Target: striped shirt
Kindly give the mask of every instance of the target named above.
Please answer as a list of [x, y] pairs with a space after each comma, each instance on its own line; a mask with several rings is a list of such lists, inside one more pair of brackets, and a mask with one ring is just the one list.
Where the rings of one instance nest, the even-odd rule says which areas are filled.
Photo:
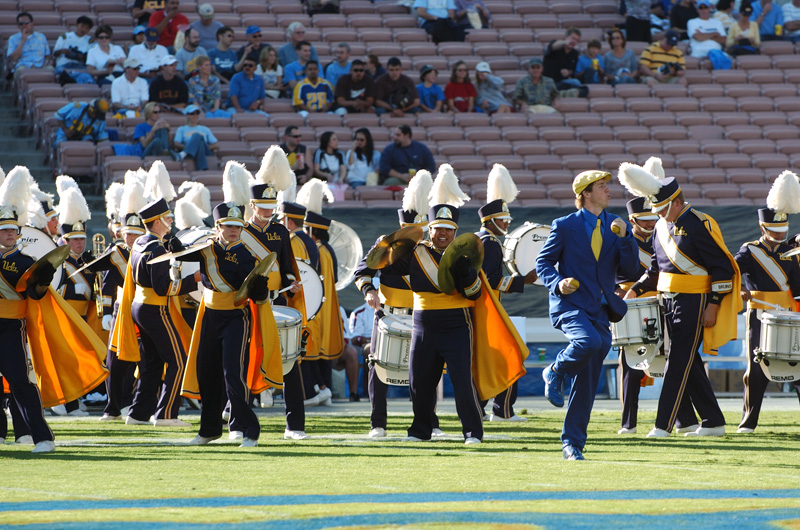
[[685, 68], [685, 61], [682, 51], [675, 47], [668, 51], [664, 49], [660, 41], [652, 44], [645, 49], [642, 53], [639, 62], [654, 72], [663, 65], [669, 63], [677, 63]]

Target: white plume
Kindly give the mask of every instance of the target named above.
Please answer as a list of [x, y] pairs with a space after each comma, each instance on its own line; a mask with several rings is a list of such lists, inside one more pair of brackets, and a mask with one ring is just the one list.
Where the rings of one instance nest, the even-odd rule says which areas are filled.
[[629, 192], [635, 196], [639, 196], [650, 197], [656, 195], [662, 186], [659, 180], [650, 173], [641, 167], [634, 164], [625, 162], [621, 164], [617, 175], [620, 182]]
[[6, 174], [5, 173], [1, 166], [0, 168], [0, 186], [4, 182]]
[[500, 199], [508, 204], [514, 201], [518, 195], [519, 191], [507, 169], [501, 164], [494, 164], [488, 176], [487, 189], [487, 203]]
[[119, 210], [121, 219], [129, 214], [136, 213], [147, 204], [147, 200], [144, 195], [144, 184], [140, 179], [136, 172], [130, 171], [126, 173], [124, 187], [124, 191], [121, 198]]
[[60, 198], [65, 189], [70, 188], [80, 189], [78, 185], [75, 180], [71, 177], [66, 175], [58, 175], [55, 180], [57, 192]]
[[41, 191], [36, 181], [35, 181], [31, 175], [29, 183], [31, 198], [28, 208], [28, 219], [27, 224], [40, 229], [44, 229], [48, 220], [45, 214], [45, 210], [42, 206], [42, 202], [46, 202], [51, 210], [53, 208], [54, 198], [52, 194]]
[[428, 170], [419, 170], [411, 179], [407, 187], [404, 191], [402, 206], [403, 210], [416, 212], [419, 215], [426, 215], [429, 209], [429, 197], [433, 184], [432, 176]]
[[458, 184], [458, 180], [451, 165], [447, 164], [442, 164], [439, 168], [437, 176], [433, 184], [429, 197], [431, 206], [441, 204], [445, 204], [456, 207], [462, 206], [466, 201], [470, 200], [469, 196], [464, 193], [460, 188]]
[[0, 207], [12, 207], [17, 216], [19, 225], [21, 226], [27, 224], [28, 218], [28, 209], [31, 201], [30, 184], [31, 176], [27, 167], [23, 166], [16, 166], [7, 175], [0, 186]]
[[296, 175], [291, 171], [290, 180], [291, 178], [291, 183], [285, 190], [279, 191], [277, 197], [277, 201], [279, 204], [285, 202], [295, 202], [297, 193], [297, 182]]
[[115, 217], [119, 219], [119, 208], [124, 190], [124, 185], [119, 182], [113, 182], [108, 187], [105, 194], [106, 206], [106, 214], [108, 219], [110, 220]]
[[788, 214], [793, 214], [800, 213], [800, 183], [796, 174], [786, 169], [779, 175], [774, 182], [767, 196], [766, 203], [768, 208], [776, 212]]
[[188, 197], [184, 197], [177, 200], [175, 206], [175, 225], [179, 230], [183, 230], [194, 227], [204, 226], [204, 220], [207, 214]]
[[648, 159], [642, 167], [646, 171], [659, 180], [663, 180], [666, 176], [661, 159], [658, 157], [653, 156]]
[[85, 222], [91, 219], [91, 214], [87, 203], [83, 195], [79, 189], [68, 187], [61, 195], [58, 207], [59, 221], [62, 224], [71, 225], [80, 222]]
[[165, 199], [165, 201], [170, 202], [175, 199], [176, 193], [170, 179], [169, 173], [164, 164], [161, 160], [155, 160], [147, 174], [147, 178], [145, 186], [145, 194], [149, 201], [157, 200], [161, 198]]
[[264, 156], [260, 167], [255, 176], [256, 181], [260, 183], [271, 183], [276, 190], [281, 191], [287, 189], [292, 183], [292, 171], [288, 160], [283, 150], [278, 145], [272, 145], [267, 151]]
[[296, 202], [304, 206], [310, 211], [320, 214], [322, 213], [322, 208], [323, 196], [329, 203], [333, 203], [335, 199], [326, 182], [316, 178], [312, 178], [297, 192]]
[[189, 181], [185, 181], [180, 186], [178, 190], [179, 194], [186, 192], [183, 198], [184, 198], [189, 200], [204, 212], [205, 216], [209, 216], [212, 210], [211, 205], [210, 192], [202, 183]]
[[235, 161], [228, 161], [224, 169], [222, 180], [223, 198], [224, 202], [232, 202], [238, 206], [243, 207], [249, 204], [251, 198], [250, 183], [252, 176], [245, 166]]

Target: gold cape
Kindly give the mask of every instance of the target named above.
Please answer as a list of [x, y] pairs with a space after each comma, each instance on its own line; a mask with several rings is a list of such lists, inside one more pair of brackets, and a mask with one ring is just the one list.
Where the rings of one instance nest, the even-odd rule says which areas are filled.
[[316, 319], [321, 319], [320, 324], [321, 329], [319, 357], [326, 360], [335, 360], [342, 354], [344, 347], [343, 325], [335, 282], [335, 272], [333, 268], [333, 260], [327, 247], [318, 243], [320, 258], [320, 269], [323, 280], [325, 298]]

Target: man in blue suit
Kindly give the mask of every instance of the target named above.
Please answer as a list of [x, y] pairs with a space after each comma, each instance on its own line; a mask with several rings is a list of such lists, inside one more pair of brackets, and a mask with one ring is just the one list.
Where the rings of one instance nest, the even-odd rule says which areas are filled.
[[638, 270], [638, 248], [627, 221], [605, 211], [610, 199], [608, 184], [612, 174], [601, 171], [585, 171], [575, 177], [573, 184], [578, 211], [553, 221], [551, 232], [536, 261], [536, 272], [548, 290], [551, 322], [566, 335], [569, 345], [558, 354], [555, 362], [544, 370], [545, 395], [553, 405], [560, 407], [564, 405], [563, 384], [566, 376], [574, 378], [562, 431], [563, 457], [568, 460], [584, 460], [582, 453], [587, 436], [586, 432], [604, 359], [611, 346], [610, 320], [619, 321], [627, 311], [627, 304], [615, 294], [615, 278], [618, 270], [632, 277]]

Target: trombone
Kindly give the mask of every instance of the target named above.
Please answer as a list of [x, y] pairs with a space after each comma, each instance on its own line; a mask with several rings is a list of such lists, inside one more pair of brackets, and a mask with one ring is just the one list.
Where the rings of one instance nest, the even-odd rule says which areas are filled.
[[[95, 299], [97, 316], [102, 319], [103, 313], [102, 275], [102, 272], [96, 272], [94, 277], [93, 288]], [[103, 234], [95, 234], [92, 238], [92, 256], [96, 259], [104, 253], [106, 248], [106, 241]]]

